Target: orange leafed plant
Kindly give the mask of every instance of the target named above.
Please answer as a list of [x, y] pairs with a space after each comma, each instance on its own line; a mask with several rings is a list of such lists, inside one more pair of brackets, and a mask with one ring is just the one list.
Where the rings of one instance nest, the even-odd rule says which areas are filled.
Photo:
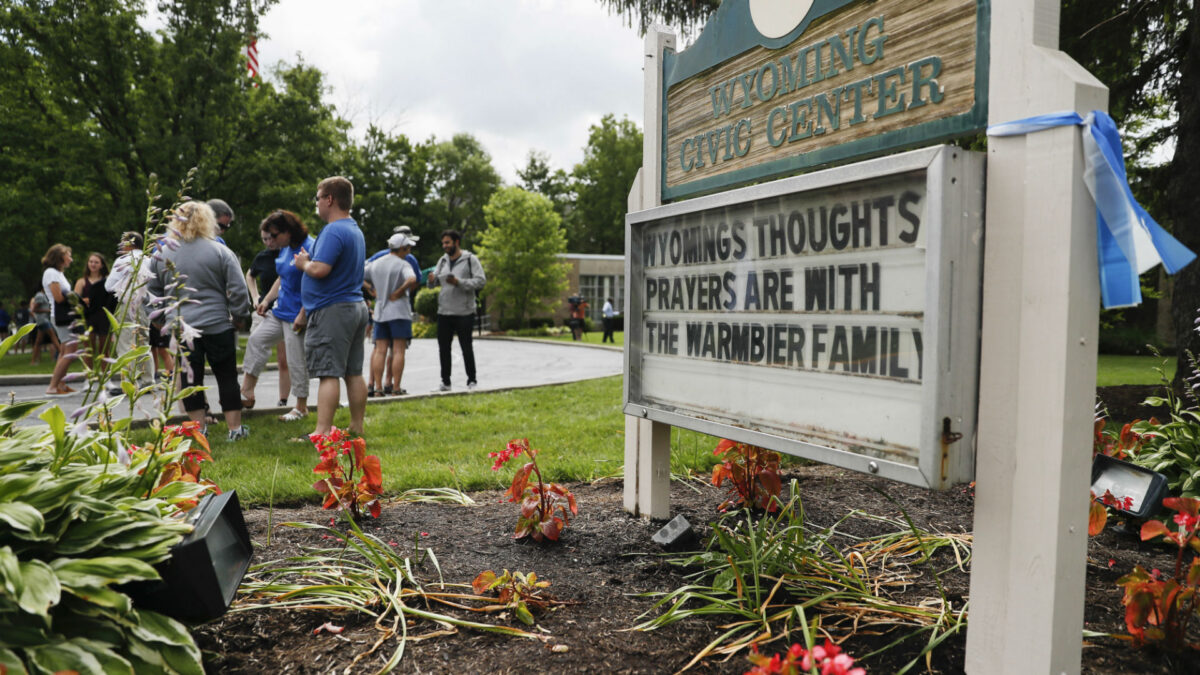
[[[327, 435], [313, 434], [308, 436], [320, 453], [320, 461], [312, 472], [325, 475], [313, 484], [314, 489], [326, 496], [322, 508], [342, 510], [357, 522], [364, 509], [377, 519], [381, 511], [382, 481], [381, 462], [377, 456], [366, 454], [366, 443], [362, 437], [351, 438], [344, 432], [334, 427]], [[357, 482], [354, 477], [357, 472], [362, 472]]]
[[712, 454], [723, 457], [722, 463], [714, 466], [712, 480], [713, 486], [720, 487], [727, 481], [731, 484], [730, 498], [721, 505], [722, 510], [734, 505], [757, 508], [772, 512], [778, 509], [776, 497], [780, 494], [782, 485], [779, 475], [780, 454], [753, 445], [722, 439]]
[[[530, 447], [528, 439], [513, 439], [503, 451], [488, 453], [495, 460], [491, 469], [496, 472], [508, 461], [517, 455], [524, 454], [531, 460], [518, 469], [506, 494], [508, 501], [521, 503], [521, 513], [512, 538], [518, 539], [529, 536], [540, 543], [544, 539], [557, 541], [562, 531], [569, 523], [569, 517], [578, 513], [578, 507], [574, 496], [564, 486], [554, 483], [544, 483], [536, 459], [539, 450]], [[531, 476], [536, 478], [536, 484], [530, 481]]]

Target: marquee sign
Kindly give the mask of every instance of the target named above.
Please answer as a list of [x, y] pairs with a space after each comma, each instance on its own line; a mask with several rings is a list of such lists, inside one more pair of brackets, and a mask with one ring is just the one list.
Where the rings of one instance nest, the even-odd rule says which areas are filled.
[[945, 487], [971, 478], [974, 466], [970, 438], [974, 434], [982, 254], [983, 156], [951, 147], [935, 147], [684, 201], [628, 215], [626, 413], [927, 487]]
[[821, 166], [932, 143], [982, 129], [986, 126], [989, 0], [745, 0], [724, 2], [693, 45], [679, 54], [667, 49], [663, 55], [662, 196], [667, 201]]

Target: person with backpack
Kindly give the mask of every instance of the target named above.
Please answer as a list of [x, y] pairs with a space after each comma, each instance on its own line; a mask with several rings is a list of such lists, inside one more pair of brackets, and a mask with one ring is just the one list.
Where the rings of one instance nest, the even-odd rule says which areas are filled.
[[476, 368], [471, 335], [475, 319], [476, 305], [476, 294], [486, 282], [486, 277], [481, 263], [475, 255], [461, 248], [461, 233], [449, 228], [440, 235], [444, 253], [429, 276], [427, 285], [431, 288], [440, 285], [437, 330], [442, 382], [438, 391], [449, 391], [451, 387], [451, 349], [453, 337], [458, 337], [466, 372], [468, 390], [477, 387]]

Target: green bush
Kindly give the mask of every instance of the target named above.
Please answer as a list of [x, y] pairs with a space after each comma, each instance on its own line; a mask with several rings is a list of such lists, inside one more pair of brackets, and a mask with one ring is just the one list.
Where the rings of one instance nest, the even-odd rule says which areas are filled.
[[436, 322], [419, 321], [415, 321], [412, 326], [413, 339], [432, 338], [437, 338], [437, 326]]
[[1104, 354], [1133, 355], [1140, 355], [1153, 354], [1155, 349], [1160, 353], [1174, 352], [1164, 345], [1154, 330], [1131, 324], [1117, 324], [1100, 329], [1099, 337], [1099, 353]]
[[432, 321], [437, 319], [439, 290], [434, 288], [422, 288], [417, 293], [414, 307], [416, 311], [420, 316]]

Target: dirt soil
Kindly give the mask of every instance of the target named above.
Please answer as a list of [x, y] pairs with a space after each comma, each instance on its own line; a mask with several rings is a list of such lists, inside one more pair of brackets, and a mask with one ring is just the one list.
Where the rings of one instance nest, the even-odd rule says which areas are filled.
[[[545, 642], [464, 630], [408, 645], [397, 673], [506, 673], [529, 672], [612, 673], [671, 673], [680, 670], [721, 631], [722, 620], [690, 620], [651, 632], [630, 631], [653, 602], [636, 594], [671, 590], [685, 584], [685, 570], [667, 563], [650, 537], [663, 525], [631, 517], [622, 510], [622, 481], [611, 479], [597, 483], [571, 485], [581, 511], [557, 544], [542, 545], [510, 538], [517, 507], [500, 501], [500, 491], [475, 493], [476, 506], [397, 503], [363, 528], [384, 540], [433, 547], [446, 582], [468, 583], [484, 569], [535, 571], [558, 599], [572, 603], [537, 615], [537, 626]], [[345, 669], [355, 656], [369, 650], [379, 634], [368, 617], [317, 611], [259, 610], [230, 614], [195, 631], [211, 673], [329, 673]], [[785, 479], [798, 479], [807, 521], [814, 528], [828, 527], [855, 508], [878, 516], [901, 517], [900, 509], [879, 493], [893, 497], [921, 529], [962, 534], [971, 530], [974, 497], [968, 485], [936, 493], [827, 466], [813, 465], [788, 468]], [[1142, 544], [1131, 530], [1115, 527], [1111, 526], [1088, 544], [1086, 630], [1121, 634], [1124, 628], [1120, 590], [1114, 582], [1136, 564], [1171, 572], [1175, 559], [1169, 549]], [[1088, 639], [1083, 652], [1084, 673], [1196, 673], [1199, 669], [1196, 654], [1172, 655], [1151, 649], [1133, 650], [1116, 638]], [[296, 555], [303, 546], [328, 546], [317, 531], [277, 528], [270, 547], [266, 546], [267, 509], [250, 509], [245, 513], [256, 545], [256, 562]], [[704, 535], [725, 495], [711, 486], [672, 481], [672, 515], [682, 514]], [[941, 645], [932, 655], [932, 672], [962, 673], [966, 634], [958, 634]], [[911, 660], [919, 647], [900, 647], [860, 662], [871, 673], [894, 673]], [[929, 567], [924, 568], [916, 582], [892, 597], [913, 604], [938, 596]], [[750, 666], [743, 653], [726, 660], [706, 657], [690, 669], [697, 673], [744, 673]], [[274, 522], [328, 523], [330, 512], [309, 506], [274, 510]], [[862, 655], [893, 640], [895, 636], [835, 635], [852, 655]], [[941, 576], [947, 596], [960, 608], [969, 591], [969, 575], [953, 570]], [[838, 529], [857, 536], [880, 534], [888, 529], [867, 520], [851, 519]], [[375, 672], [396, 646], [392, 642], [353, 669], [357, 673]], [[312, 634], [327, 620], [346, 627], [342, 635]], [[945, 550], [932, 560], [935, 569], [953, 567], [953, 557]], [[428, 585], [437, 581], [436, 572], [427, 564], [418, 571]], [[427, 622], [409, 629], [417, 633], [435, 630]], [[511, 616], [499, 620], [515, 627], [525, 627]]]

